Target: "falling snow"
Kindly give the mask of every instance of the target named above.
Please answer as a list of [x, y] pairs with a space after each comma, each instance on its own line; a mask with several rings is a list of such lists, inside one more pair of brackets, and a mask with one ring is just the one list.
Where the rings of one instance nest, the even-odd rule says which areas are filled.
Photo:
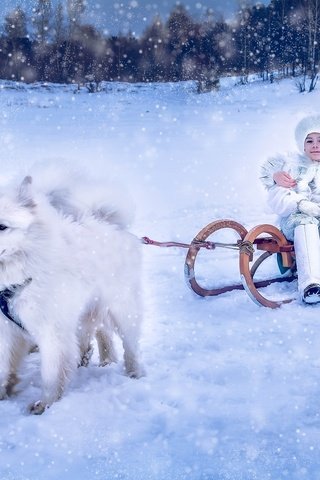
[[[1, 480], [92, 480], [183, 480], [295, 480], [319, 478], [320, 386], [320, 339], [318, 307], [302, 306], [297, 299], [275, 311], [255, 305], [242, 290], [211, 298], [200, 298], [187, 288], [183, 274], [185, 250], [143, 246], [145, 318], [141, 348], [147, 376], [137, 381], [123, 376], [121, 364], [100, 368], [96, 353], [88, 368], [79, 368], [64, 397], [40, 417], [28, 416], [23, 407], [40, 393], [39, 353], [31, 353], [21, 369], [21, 381], [14, 397], [1, 403], [0, 437], [0, 462]], [[3, 82], [0, 97], [0, 129], [1, 183], [11, 174], [24, 173], [36, 162], [68, 163], [124, 185], [135, 200], [136, 218], [131, 230], [140, 237], [146, 235], [159, 240], [190, 241], [203, 226], [216, 219], [233, 218], [249, 228], [260, 223], [277, 221], [266, 207], [265, 193], [259, 181], [259, 166], [272, 153], [294, 149], [293, 126], [302, 115], [314, 112], [319, 101], [319, 90], [303, 95], [298, 93], [295, 82], [289, 79], [271, 84], [257, 79], [245, 86], [236, 85], [236, 78], [222, 79], [220, 91], [198, 95], [192, 82], [172, 84], [106, 84], [101, 92], [93, 94], [64, 85], [19, 85]], [[206, 258], [212, 280], [226, 282], [238, 274], [236, 254], [212, 251]]]

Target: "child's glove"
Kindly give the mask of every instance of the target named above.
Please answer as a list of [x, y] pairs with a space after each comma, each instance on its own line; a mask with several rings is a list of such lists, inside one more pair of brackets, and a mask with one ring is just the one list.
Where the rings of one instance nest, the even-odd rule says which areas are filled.
[[298, 203], [298, 211], [305, 214], [309, 216], [320, 217], [320, 205], [314, 202], [307, 200], [302, 199]]

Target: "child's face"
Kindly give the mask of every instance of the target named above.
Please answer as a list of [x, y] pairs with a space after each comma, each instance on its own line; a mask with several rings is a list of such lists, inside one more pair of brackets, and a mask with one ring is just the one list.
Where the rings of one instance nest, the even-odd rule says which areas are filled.
[[308, 134], [304, 142], [304, 150], [307, 157], [313, 161], [315, 161], [320, 162], [320, 133], [313, 132]]

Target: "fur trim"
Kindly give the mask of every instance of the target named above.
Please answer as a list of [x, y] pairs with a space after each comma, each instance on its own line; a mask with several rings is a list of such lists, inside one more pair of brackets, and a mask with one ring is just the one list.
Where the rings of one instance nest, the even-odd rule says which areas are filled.
[[282, 157], [274, 157], [276, 158], [271, 158], [269, 159], [262, 165], [260, 178], [264, 186], [268, 189], [272, 187], [275, 183], [273, 179], [273, 174], [277, 171], [279, 171], [283, 169], [284, 162], [284, 158]]
[[261, 172], [260, 179], [264, 186], [268, 189], [275, 185], [273, 178], [273, 174], [278, 171], [285, 171], [291, 174], [294, 178], [300, 174], [300, 168], [308, 168], [310, 164], [310, 160], [307, 159], [307, 157], [294, 153], [288, 153], [283, 155], [279, 154], [273, 157], [268, 159], [262, 164], [260, 174]]

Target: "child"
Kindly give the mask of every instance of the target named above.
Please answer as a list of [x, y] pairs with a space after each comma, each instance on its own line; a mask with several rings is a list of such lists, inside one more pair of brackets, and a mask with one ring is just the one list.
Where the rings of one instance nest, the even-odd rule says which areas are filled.
[[320, 303], [320, 240], [319, 236], [320, 216], [320, 116], [309, 116], [299, 122], [295, 130], [295, 137], [300, 153], [276, 157], [267, 161], [262, 167], [262, 174], [261, 179], [268, 191], [268, 201], [273, 211], [279, 215], [281, 229], [287, 238], [294, 241], [298, 278], [298, 287], [301, 298], [307, 303]]

